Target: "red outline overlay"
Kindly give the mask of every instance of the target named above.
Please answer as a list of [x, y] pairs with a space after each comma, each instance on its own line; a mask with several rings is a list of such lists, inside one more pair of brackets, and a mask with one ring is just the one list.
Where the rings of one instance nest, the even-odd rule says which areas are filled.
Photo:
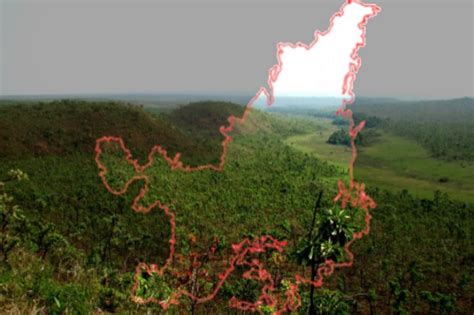
[[[171, 229], [170, 236], [170, 252], [165, 264], [160, 268], [155, 264], [140, 263], [136, 268], [135, 277], [135, 283], [132, 289], [132, 300], [140, 304], [152, 302], [158, 303], [165, 309], [174, 304], [179, 304], [178, 298], [185, 295], [198, 303], [203, 303], [213, 299], [227, 278], [237, 266], [246, 266], [251, 269], [242, 276], [246, 278], [264, 282], [259, 299], [255, 302], [238, 301], [235, 297], [230, 300], [230, 306], [238, 309], [262, 312], [259, 307], [264, 304], [275, 309], [274, 314], [281, 314], [285, 312], [294, 310], [300, 306], [301, 302], [298, 292], [299, 284], [309, 284], [318, 287], [323, 285], [324, 277], [332, 274], [335, 268], [352, 266], [354, 256], [350, 249], [351, 243], [369, 233], [371, 216], [368, 208], [375, 208], [377, 204], [364, 192], [364, 185], [355, 182], [353, 178], [353, 169], [357, 154], [355, 143], [355, 137], [363, 129], [365, 121], [355, 126], [351, 110], [347, 108], [354, 100], [353, 86], [358, 70], [361, 65], [361, 60], [357, 53], [360, 48], [365, 46], [365, 26], [369, 18], [376, 16], [381, 9], [377, 5], [371, 4], [365, 4], [357, 0], [347, 0], [340, 10], [331, 17], [328, 29], [324, 32], [316, 31], [314, 41], [308, 45], [300, 42], [295, 44], [289, 43], [277, 43], [277, 64], [270, 68], [268, 74], [268, 85], [270, 92], [262, 86], [247, 105], [241, 118], [232, 116], [228, 118], [229, 126], [220, 126], [220, 131], [224, 137], [220, 162], [216, 165], [211, 164], [196, 166], [185, 166], [180, 160], [180, 152], [170, 159], [165, 149], [158, 145], [154, 146], [148, 155], [148, 162], [141, 166], [137, 160], [132, 158], [132, 154], [126, 147], [122, 138], [108, 136], [97, 139], [95, 148], [96, 154], [95, 160], [100, 170], [99, 174], [106, 189], [114, 195], [123, 195], [135, 180], [143, 180], [144, 184], [139, 193], [133, 200], [132, 209], [137, 212], [146, 213], [157, 207], [164, 211], [169, 220]], [[172, 294], [170, 298], [165, 301], [158, 301], [153, 298], [144, 299], [135, 295], [138, 284], [138, 276], [144, 269], [148, 274], [155, 273], [162, 276], [172, 261], [175, 253], [176, 233], [175, 214], [158, 200], [147, 207], [140, 206], [139, 202], [149, 190], [149, 178], [142, 173], [153, 164], [155, 154], [159, 154], [169, 165], [172, 170], [191, 172], [207, 169], [218, 171], [223, 170], [228, 147], [233, 138], [228, 134], [234, 129], [235, 122], [244, 123], [254, 103], [263, 93], [266, 97], [267, 106], [271, 106], [274, 102], [273, 85], [282, 69], [281, 55], [285, 46], [293, 48], [300, 47], [310, 50], [317, 42], [319, 37], [327, 34], [332, 30], [334, 18], [342, 16], [345, 6], [354, 2], [372, 9], [372, 13], [365, 15], [358, 26], [362, 31], [361, 42], [357, 43], [351, 53], [351, 57], [355, 62], [349, 64], [349, 69], [344, 78], [342, 89], [342, 95], [349, 95], [350, 99], [343, 99], [337, 113], [350, 121], [349, 132], [351, 139], [352, 156], [349, 166], [350, 185], [346, 188], [341, 180], [338, 185], [339, 192], [333, 202], [340, 202], [343, 208], [349, 203], [364, 210], [366, 227], [361, 231], [354, 233], [352, 240], [345, 245], [344, 249], [349, 259], [345, 262], [339, 263], [329, 260], [317, 270], [317, 279], [312, 281], [299, 275], [295, 275], [295, 283], [291, 283], [285, 294], [285, 301], [278, 310], [279, 297], [272, 295], [275, 289], [272, 277], [264, 268], [262, 263], [256, 258], [249, 261], [245, 259], [248, 254], [263, 252], [273, 249], [281, 252], [286, 245], [286, 241], [280, 242], [270, 236], [262, 236], [253, 240], [245, 239], [239, 243], [232, 245], [235, 254], [229, 261], [229, 267], [219, 275], [220, 280], [215, 285], [212, 293], [204, 297], [197, 297], [182, 289]], [[115, 191], [108, 183], [106, 177], [108, 170], [100, 161], [100, 156], [102, 152], [101, 145], [107, 142], [113, 142], [118, 143], [121, 149], [125, 153], [127, 162], [134, 167], [136, 175], [125, 183], [124, 188]]]

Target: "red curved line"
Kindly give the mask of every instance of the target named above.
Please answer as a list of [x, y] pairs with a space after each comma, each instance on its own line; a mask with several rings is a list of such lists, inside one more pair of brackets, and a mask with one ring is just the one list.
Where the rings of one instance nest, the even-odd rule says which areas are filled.
[[[365, 212], [365, 230], [353, 234], [352, 240], [345, 245], [344, 250], [349, 258], [347, 262], [337, 263], [329, 260], [316, 271], [318, 276], [315, 282], [295, 274], [296, 284], [292, 285], [292, 290], [297, 293], [299, 284], [310, 284], [318, 287], [323, 285], [324, 277], [333, 273], [335, 268], [352, 266], [354, 255], [349, 249], [354, 241], [369, 233], [371, 216], [368, 208], [375, 208], [375, 202], [365, 194], [364, 186], [355, 182], [353, 178], [353, 169], [357, 154], [355, 143], [355, 138], [364, 126], [364, 122], [355, 127], [351, 109], [347, 108], [354, 101], [353, 84], [361, 64], [361, 60], [357, 53], [360, 48], [365, 46], [365, 26], [369, 18], [378, 14], [381, 10], [378, 6], [365, 4], [357, 0], [348, 0], [330, 19], [330, 25], [325, 32], [316, 31], [314, 40], [309, 45], [299, 42], [295, 44], [289, 43], [277, 43], [277, 64], [268, 70], [268, 85], [270, 92], [262, 86], [255, 95], [248, 103], [241, 118], [231, 115], [228, 119], [229, 126], [221, 126], [219, 130], [224, 137], [222, 143], [222, 153], [218, 165], [210, 164], [195, 166], [185, 166], [180, 159], [180, 153], [176, 154], [173, 159], [169, 157], [166, 150], [159, 145], [153, 147], [147, 157], [148, 161], [144, 165], [140, 165], [137, 159], [133, 159], [130, 151], [126, 147], [122, 138], [108, 136], [97, 139], [95, 148], [96, 154], [95, 160], [100, 170], [99, 175], [106, 189], [114, 195], [123, 195], [132, 183], [138, 180], [143, 180], [144, 184], [139, 193], [133, 200], [132, 209], [137, 212], [146, 213], [158, 206], [169, 218], [171, 228], [170, 245], [170, 254], [163, 267], [159, 268], [154, 264], [150, 267], [146, 264], [139, 264], [136, 269], [135, 278], [135, 283], [132, 289], [132, 299], [138, 303], [156, 302], [166, 308], [171, 304], [177, 303], [177, 296], [173, 297], [168, 303], [151, 298], [143, 299], [134, 295], [138, 285], [138, 275], [143, 269], [150, 273], [155, 272], [161, 275], [173, 259], [176, 241], [175, 228], [175, 216], [166, 205], [161, 204], [159, 200], [147, 207], [140, 206], [139, 202], [149, 190], [149, 178], [142, 173], [152, 165], [156, 154], [160, 155], [168, 164], [172, 170], [191, 172], [209, 169], [216, 171], [222, 171], [224, 167], [228, 146], [232, 139], [229, 134], [234, 128], [236, 121], [244, 123], [254, 103], [263, 93], [266, 97], [266, 102], [269, 107], [274, 103], [273, 84], [277, 79], [283, 65], [281, 58], [284, 45], [293, 48], [300, 47], [309, 50], [316, 44], [320, 36], [324, 36], [330, 32], [335, 18], [343, 15], [343, 9], [347, 4], [356, 3], [372, 9], [372, 13], [366, 14], [358, 25], [362, 31], [361, 42], [356, 44], [350, 55], [354, 62], [349, 64], [348, 72], [344, 78], [342, 89], [342, 95], [349, 94], [350, 100], [343, 99], [337, 114], [346, 118], [350, 121], [349, 132], [351, 139], [352, 156], [349, 165], [349, 172], [350, 184], [347, 189], [340, 180], [339, 185], [339, 194], [334, 198], [335, 202], [341, 201], [343, 208], [348, 201], [362, 208]], [[112, 188], [106, 180], [107, 168], [99, 159], [102, 152], [101, 145], [107, 142], [117, 142], [125, 155], [127, 162], [133, 166], [136, 175], [127, 181], [122, 189], [116, 190]], [[242, 247], [245, 243], [251, 247], [235, 254], [230, 261], [230, 265], [222, 274], [212, 293], [205, 297], [197, 297], [183, 289], [176, 295], [185, 295], [199, 303], [203, 303], [214, 298], [219, 289], [238, 263], [242, 263], [247, 254], [252, 252], [253, 244], [249, 239], [245, 239], [240, 243], [232, 245]], [[289, 301], [291, 291], [286, 293], [287, 299], [282, 309], [276, 311], [275, 314], [280, 314], [287, 310], [293, 309], [294, 301]], [[240, 304], [240, 308], [258, 310], [256, 303], [238, 301], [233, 300], [235, 306]], [[263, 287], [261, 298], [271, 300], [273, 299], [265, 292], [274, 290], [273, 285]], [[268, 246], [278, 250], [283, 249], [277, 246]], [[296, 302], [296, 307], [302, 304], [300, 300]], [[268, 235], [261, 238], [272, 238]]]

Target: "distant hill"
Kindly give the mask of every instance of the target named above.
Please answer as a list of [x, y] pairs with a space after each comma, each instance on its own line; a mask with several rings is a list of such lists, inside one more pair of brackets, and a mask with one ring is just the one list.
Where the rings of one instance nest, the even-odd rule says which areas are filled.
[[196, 102], [217, 101], [230, 102], [241, 105], [246, 105], [255, 94], [237, 93], [228, 93], [224, 94], [212, 93], [200, 93], [186, 92], [184, 93], [132, 93], [110, 94], [76, 94], [54, 95], [14, 95], [0, 96], [0, 105], [7, 103], [26, 102], [34, 102], [41, 101], [45, 102], [58, 101], [65, 99], [86, 101], [91, 102], [102, 102], [106, 101], [119, 102], [127, 102], [127, 103], [143, 105], [166, 111], [173, 109], [180, 105]]
[[361, 101], [356, 103], [357, 106], [353, 107], [354, 112], [396, 120], [427, 122], [449, 123], [472, 122], [474, 115], [474, 98], [463, 98], [444, 100], [412, 101], [373, 102], [365, 102]]
[[235, 104], [222, 102], [202, 102], [186, 105], [167, 115], [154, 115], [139, 106], [115, 102], [89, 102], [78, 100], [60, 100], [49, 102], [13, 102], [0, 107], [0, 157], [16, 157], [75, 154], [93, 154], [96, 139], [103, 136], [120, 136], [138, 157], [144, 160], [147, 154], [155, 144], [160, 144], [169, 151], [170, 155], [181, 152], [184, 161], [191, 163], [209, 163], [217, 160], [221, 151], [220, 143], [223, 138], [218, 129], [220, 125], [227, 124], [227, 117], [231, 114], [241, 115], [243, 107]]
[[222, 136], [218, 128], [223, 125], [228, 125], [227, 119], [232, 115], [240, 118], [243, 114], [245, 107], [228, 102], [212, 101], [202, 101], [187, 104], [176, 109], [166, 115], [163, 115], [167, 120], [182, 131], [189, 137], [197, 137], [204, 139], [216, 141], [220, 141]]

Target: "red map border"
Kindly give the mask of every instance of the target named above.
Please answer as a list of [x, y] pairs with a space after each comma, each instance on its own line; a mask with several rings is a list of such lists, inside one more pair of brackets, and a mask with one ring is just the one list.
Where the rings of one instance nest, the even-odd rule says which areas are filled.
[[[353, 174], [354, 163], [357, 157], [357, 150], [355, 144], [355, 137], [363, 129], [365, 121], [355, 126], [351, 110], [347, 107], [354, 102], [353, 84], [361, 64], [361, 58], [357, 55], [359, 48], [366, 46], [365, 27], [369, 18], [376, 16], [382, 10], [376, 5], [363, 3], [357, 0], [348, 0], [341, 7], [330, 19], [330, 25], [325, 32], [315, 31], [315, 40], [308, 45], [300, 42], [294, 43], [277, 43], [277, 64], [270, 68], [268, 74], [268, 85], [270, 92], [262, 86], [255, 95], [248, 103], [241, 117], [229, 116], [228, 121], [228, 126], [221, 126], [220, 131], [224, 138], [222, 142], [222, 153], [218, 165], [210, 164], [195, 166], [184, 165], [178, 152], [173, 158], [168, 156], [166, 150], [159, 145], [155, 145], [148, 155], [148, 160], [146, 164], [142, 165], [134, 158], [121, 137], [105, 136], [96, 140], [95, 160], [99, 169], [99, 175], [104, 185], [109, 192], [115, 195], [125, 194], [131, 184], [137, 180], [143, 180], [144, 184], [133, 201], [132, 208], [135, 212], [146, 213], [157, 207], [161, 209], [169, 219], [171, 229], [169, 242], [170, 246], [169, 256], [164, 265], [160, 268], [155, 264], [149, 264], [142, 263], [137, 266], [135, 276], [135, 283], [132, 289], [132, 300], [140, 304], [152, 302], [158, 303], [165, 309], [174, 304], [179, 304], [179, 297], [184, 295], [199, 303], [208, 302], [214, 298], [227, 278], [238, 265], [246, 265], [250, 270], [242, 276], [246, 278], [264, 282], [259, 299], [255, 302], [239, 301], [233, 297], [230, 301], [230, 306], [244, 310], [262, 312], [258, 306], [267, 305], [275, 309], [274, 314], [282, 314], [287, 311], [295, 310], [302, 303], [298, 293], [300, 284], [307, 284], [319, 287], [323, 285], [324, 278], [332, 274], [336, 268], [352, 266], [354, 255], [349, 249], [353, 242], [369, 233], [371, 216], [368, 210], [376, 207], [375, 203], [365, 192], [364, 185], [354, 181]], [[351, 58], [356, 62], [349, 65], [349, 69], [344, 78], [342, 89], [342, 95], [349, 95], [350, 99], [343, 99], [337, 113], [350, 121], [349, 134], [351, 138], [352, 157], [349, 163], [349, 174], [350, 182], [347, 188], [341, 180], [338, 184], [339, 193], [334, 197], [334, 202], [340, 202], [343, 208], [349, 203], [360, 208], [365, 211], [365, 228], [361, 231], [354, 234], [352, 240], [345, 245], [344, 249], [350, 260], [340, 263], [329, 260], [317, 270], [317, 279], [313, 281], [296, 274], [295, 283], [291, 283], [281, 302], [273, 293], [275, 289], [272, 277], [264, 268], [263, 263], [256, 259], [246, 260], [247, 255], [272, 249], [281, 252], [286, 245], [285, 241], [279, 241], [268, 235], [262, 236], [253, 240], [245, 239], [239, 243], [231, 245], [235, 254], [229, 259], [229, 267], [219, 275], [219, 280], [212, 293], [204, 297], [198, 297], [184, 290], [180, 290], [165, 301], [159, 301], [154, 298], [143, 299], [135, 295], [138, 285], [138, 276], [144, 271], [150, 274], [155, 273], [162, 276], [174, 258], [175, 253], [176, 231], [175, 214], [165, 205], [158, 200], [147, 207], [140, 206], [139, 202], [149, 190], [150, 179], [142, 173], [152, 165], [156, 154], [160, 155], [169, 165], [172, 170], [178, 170], [186, 172], [193, 172], [208, 169], [216, 171], [223, 171], [228, 148], [232, 138], [229, 134], [234, 128], [237, 121], [241, 124], [245, 122], [254, 103], [261, 95], [266, 96], [267, 107], [274, 103], [273, 85], [282, 69], [283, 65], [281, 58], [283, 47], [300, 47], [308, 50], [317, 44], [318, 38], [327, 34], [331, 31], [334, 19], [343, 15], [344, 7], [352, 3], [357, 3], [363, 6], [371, 8], [372, 12], [364, 16], [358, 26], [362, 33], [361, 42], [357, 43], [351, 53]], [[125, 154], [127, 162], [132, 165], [137, 175], [128, 180], [122, 189], [118, 190], [111, 187], [106, 178], [109, 169], [100, 161], [103, 143], [117, 143]]]

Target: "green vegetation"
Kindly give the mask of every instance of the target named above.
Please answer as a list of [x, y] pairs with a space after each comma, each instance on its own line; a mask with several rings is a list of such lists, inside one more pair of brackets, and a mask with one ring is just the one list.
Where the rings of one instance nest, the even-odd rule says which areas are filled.
[[[364, 217], [362, 211], [354, 211], [354, 209], [342, 209], [337, 206], [325, 209], [320, 209], [320, 204], [322, 196], [321, 190], [313, 213], [313, 217], [309, 229], [307, 238], [301, 240], [297, 247], [295, 256], [298, 263], [304, 266], [310, 266], [311, 269], [310, 280], [314, 282], [316, 278], [318, 269], [328, 258], [335, 262], [341, 262], [346, 261], [346, 255], [344, 251], [344, 246], [352, 239], [355, 232], [363, 229], [364, 225]], [[325, 307], [317, 306], [318, 301], [315, 298], [315, 287], [310, 285], [309, 302], [309, 314], [323, 312]]]
[[415, 198], [405, 190], [398, 193], [391, 193], [384, 190], [372, 189], [368, 192], [378, 203], [378, 207], [373, 212], [374, 217], [370, 236], [359, 241], [354, 246], [356, 257], [354, 267], [342, 271], [329, 287], [340, 290], [350, 296], [357, 296], [358, 306], [364, 313], [368, 313], [370, 308], [375, 308], [378, 313], [389, 313], [383, 310], [391, 309], [393, 313], [450, 314], [469, 313], [473, 307], [472, 302], [473, 284], [472, 279], [473, 269], [472, 258], [473, 206], [451, 200], [444, 194], [437, 192], [429, 199]]
[[[429, 198], [435, 190], [439, 190], [460, 201], [473, 202], [474, 181], [472, 177], [474, 166], [469, 156], [474, 150], [474, 134], [470, 135], [474, 129], [474, 106], [470, 98], [445, 101], [402, 102], [359, 103], [353, 106], [355, 124], [365, 120], [365, 127], [355, 140], [358, 147], [358, 157], [356, 161], [355, 174], [356, 179], [374, 186], [391, 190], [407, 189], [418, 197]], [[349, 143], [349, 138], [341, 117], [332, 117], [332, 127], [328, 126], [329, 119], [326, 111], [313, 111], [314, 120], [325, 130], [331, 130], [332, 133], [296, 135], [287, 139], [286, 143], [303, 152], [311, 153], [315, 156], [339, 165], [346, 163], [350, 157], [350, 153], [346, 147]], [[321, 138], [325, 138], [330, 145], [325, 144]], [[441, 147], [444, 153], [440, 153]]]
[[327, 141], [331, 134], [339, 130], [337, 127], [331, 124], [331, 120], [324, 118], [314, 118], [313, 121], [316, 126], [309, 133], [297, 134], [290, 136], [284, 140], [285, 143], [301, 152], [313, 155], [317, 158], [326, 161], [339, 167], [346, 171], [351, 157], [351, 149], [346, 146], [337, 146], [328, 144]]
[[[151, 147], [158, 142], [169, 151], [169, 156], [182, 151], [182, 160], [192, 165], [215, 162], [221, 151], [222, 135], [216, 132], [218, 126], [226, 124], [228, 115], [241, 113], [243, 107], [227, 103], [202, 102], [157, 115], [144, 108], [114, 103], [60, 101], [40, 104], [6, 105], [0, 107], [0, 207], [1, 213], [0, 313], [26, 313], [35, 312], [84, 314], [105, 312], [134, 314], [163, 313], [157, 304], [137, 305], [130, 300], [134, 269], [139, 262], [162, 264], [168, 255], [169, 223], [163, 212], [156, 208], [147, 214], [134, 213], [129, 206], [144, 183], [136, 180], [124, 196], [115, 196], [107, 191], [100, 180], [94, 158], [95, 139], [105, 135], [122, 136], [134, 155], [144, 161]], [[350, 148], [326, 143], [327, 138], [340, 127], [329, 119], [311, 119], [253, 112], [246, 123], [233, 132], [224, 172], [204, 171], [197, 173], [172, 172], [157, 154], [156, 164], [143, 172], [151, 178], [151, 189], [139, 203], [150, 206], [158, 197], [176, 212], [178, 263], [188, 263], [179, 259], [192, 252], [205, 253], [197, 258], [204, 266], [191, 271], [214, 279], [222, 269], [222, 259], [229, 256], [230, 245], [246, 236], [252, 237], [267, 233], [281, 240], [288, 239], [288, 247], [283, 254], [269, 252], [257, 256], [270, 262], [268, 270], [282, 278], [305, 266], [318, 265], [323, 257], [343, 259], [342, 247], [359, 225], [347, 219], [357, 217], [355, 209], [341, 210], [332, 203], [337, 179], [346, 177]], [[373, 211], [372, 233], [354, 244], [355, 264], [353, 268], [341, 269], [328, 279], [324, 289], [316, 289], [311, 300], [309, 287], [303, 287], [301, 314], [307, 313], [311, 304], [320, 312], [328, 314], [369, 313], [411, 313], [470, 314], [473, 308], [473, 206], [431, 190], [438, 187], [453, 187], [449, 194], [464, 202], [473, 182], [466, 174], [473, 168], [467, 161], [464, 174], [458, 167], [460, 163], [434, 160], [418, 143], [381, 131], [376, 122], [377, 140], [362, 148], [356, 174], [367, 181], [370, 193], [379, 206]], [[260, 291], [260, 284], [240, 277], [245, 270], [239, 269], [227, 281], [213, 303], [196, 305], [185, 299], [179, 308], [172, 308], [170, 312], [203, 314], [240, 313], [228, 309], [228, 300], [233, 296], [254, 302]], [[136, 172], [125, 161], [116, 147], [110, 147], [100, 159], [112, 169], [106, 179], [114, 179], [111, 185], [119, 187]], [[170, 298], [173, 287], [158, 276], [141, 274], [137, 294], [143, 297]], [[406, 186], [410, 191], [402, 190], [404, 182], [391, 186], [381, 182], [375, 185], [376, 175], [384, 171], [434, 184], [426, 189], [423, 196], [414, 186]], [[209, 291], [208, 281], [200, 279], [186, 283], [201, 295]], [[208, 261], [209, 244], [218, 243], [214, 260]], [[314, 213], [314, 204], [321, 189], [324, 193], [318, 211]], [[263, 304], [261, 311], [271, 313], [271, 309]], [[311, 268], [305, 268], [304, 275], [311, 277]]]
[[371, 146], [358, 148], [359, 154], [355, 169], [355, 175], [357, 179], [377, 187], [393, 190], [407, 189], [418, 196], [426, 198], [432, 196], [434, 190], [438, 190], [446, 192], [452, 197], [462, 201], [474, 202], [474, 180], [472, 176], [474, 172], [474, 163], [470, 162], [448, 161], [434, 159], [428, 151], [415, 141], [384, 133], [382, 133], [377, 143]]
[[[151, 115], [141, 107], [113, 102], [103, 102], [93, 103], [77, 100], [62, 100], [49, 103], [37, 103], [27, 102], [14, 105], [10, 102], [0, 107], [0, 157], [9, 158], [19, 158], [74, 155], [83, 154], [92, 155], [94, 151], [95, 140], [103, 136], [121, 136], [129, 147], [134, 155], [144, 160], [151, 148], [158, 143], [168, 151], [171, 156], [180, 151], [187, 162], [193, 164], [209, 163], [218, 159], [220, 155], [220, 148], [215, 144], [223, 139], [222, 135], [217, 134], [219, 126], [227, 123], [227, 118], [231, 112], [238, 116], [242, 111], [242, 106], [215, 102], [205, 104], [211, 109], [222, 104], [222, 110], [218, 111], [206, 110], [205, 119], [199, 120], [190, 115], [190, 121], [186, 122], [182, 118], [184, 109], [176, 110], [169, 118], [165, 113], [159, 116]], [[196, 121], [198, 128], [189, 127], [191, 121]], [[213, 130], [206, 134], [206, 138], [202, 133], [206, 130]], [[206, 106], [200, 106], [204, 110]]]
[[403, 102], [373, 105], [361, 104], [356, 107], [355, 117], [362, 116], [360, 119], [371, 117], [385, 130], [391, 133], [414, 140], [426, 148], [434, 158], [452, 161], [464, 160], [467, 161], [474, 161], [474, 99], [470, 98], [463, 98], [453, 100], [437, 101]]
[[347, 130], [341, 129], [338, 130], [331, 134], [327, 141], [327, 143], [337, 145], [343, 145], [350, 146], [351, 144], [351, 139]]

